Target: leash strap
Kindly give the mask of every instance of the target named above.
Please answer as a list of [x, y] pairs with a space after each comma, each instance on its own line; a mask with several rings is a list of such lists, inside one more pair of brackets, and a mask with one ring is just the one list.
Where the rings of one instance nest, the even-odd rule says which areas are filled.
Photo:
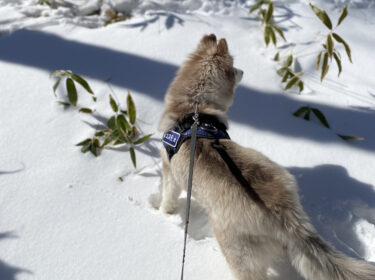
[[181, 280], [183, 280], [184, 276], [184, 269], [185, 261], [186, 249], [187, 237], [189, 221], [190, 211], [192, 184], [193, 172], [196, 143], [197, 136], [198, 116], [198, 105], [196, 105], [195, 113], [194, 118], [194, 122], [191, 128], [192, 129], [191, 142], [190, 158], [189, 173], [188, 179], [187, 198], [186, 215], [185, 224], [184, 241], [183, 256], [182, 261]]
[[264, 203], [258, 194], [251, 185], [251, 184], [252, 183], [245, 179], [241, 171], [228, 154], [226, 150], [226, 147], [218, 141], [214, 141], [211, 145], [219, 154], [226, 164], [231, 172], [247, 193], [255, 202], [264, 205]]

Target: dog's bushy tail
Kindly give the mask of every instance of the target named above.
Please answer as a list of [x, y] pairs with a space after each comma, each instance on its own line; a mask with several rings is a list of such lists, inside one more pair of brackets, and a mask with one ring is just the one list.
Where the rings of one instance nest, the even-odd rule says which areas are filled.
[[287, 243], [289, 256], [293, 265], [306, 279], [313, 280], [375, 280], [375, 267], [363, 261], [356, 260], [345, 255], [337, 251], [323, 240], [316, 232], [308, 220], [307, 216], [303, 213], [299, 213], [298, 218], [295, 214], [291, 223], [286, 224], [289, 237]]

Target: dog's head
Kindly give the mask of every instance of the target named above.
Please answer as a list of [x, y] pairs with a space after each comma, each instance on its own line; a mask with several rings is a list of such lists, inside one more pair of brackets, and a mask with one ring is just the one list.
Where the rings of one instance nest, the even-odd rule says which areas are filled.
[[199, 112], [217, 115], [222, 121], [226, 123], [225, 111], [233, 104], [234, 90], [242, 78], [243, 72], [233, 67], [233, 59], [228, 50], [228, 46], [225, 39], [221, 39], [217, 42], [216, 36], [212, 34], [203, 37], [200, 42], [195, 52], [192, 53], [189, 58], [181, 67], [169, 88], [165, 98], [166, 104], [166, 108], [158, 128], [163, 131], [169, 129], [185, 115], [194, 111], [194, 103], [199, 103]]

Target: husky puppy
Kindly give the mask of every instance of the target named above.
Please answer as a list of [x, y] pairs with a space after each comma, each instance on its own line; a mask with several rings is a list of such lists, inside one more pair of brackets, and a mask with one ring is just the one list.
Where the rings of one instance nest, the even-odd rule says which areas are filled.
[[[286, 251], [293, 265], [305, 279], [316, 280], [375, 280], [375, 268], [368, 263], [350, 258], [340, 253], [322, 240], [311, 224], [299, 201], [297, 186], [294, 177], [283, 168], [255, 150], [242, 147], [229, 139], [219, 139], [220, 144], [225, 150], [258, 197], [259, 201], [250, 196], [248, 191], [236, 178], [218, 152], [212, 147], [213, 139], [198, 138], [196, 145], [192, 195], [206, 210], [209, 216], [214, 234], [231, 269], [236, 278], [242, 280], [268, 280], [266, 270], [273, 263]], [[222, 39], [217, 42], [214, 34], [203, 36], [196, 50], [182, 66], [170, 86], [165, 97], [165, 109], [159, 125], [160, 131], [168, 131], [182, 121], [184, 115], [194, 112], [194, 102], [199, 102], [199, 113], [215, 116], [222, 124], [227, 125], [226, 112], [233, 102], [234, 88], [242, 77], [242, 71], [233, 67], [233, 59], [229, 53], [226, 40]], [[162, 148], [163, 179], [160, 210], [166, 213], [175, 213], [178, 198], [187, 185], [190, 156], [190, 139], [182, 144], [178, 152], [169, 160], [166, 150]]]

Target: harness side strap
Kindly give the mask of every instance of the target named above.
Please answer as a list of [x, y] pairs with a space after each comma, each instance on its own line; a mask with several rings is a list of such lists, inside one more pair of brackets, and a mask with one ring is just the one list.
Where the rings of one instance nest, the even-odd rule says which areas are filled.
[[226, 164], [231, 172], [247, 193], [255, 202], [260, 204], [264, 207], [264, 202], [250, 184], [252, 183], [245, 179], [241, 171], [228, 154], [224, 145], [218, 142], [220, 141], [216, 141], [211, 144], [211, 145], [219, 154]]

